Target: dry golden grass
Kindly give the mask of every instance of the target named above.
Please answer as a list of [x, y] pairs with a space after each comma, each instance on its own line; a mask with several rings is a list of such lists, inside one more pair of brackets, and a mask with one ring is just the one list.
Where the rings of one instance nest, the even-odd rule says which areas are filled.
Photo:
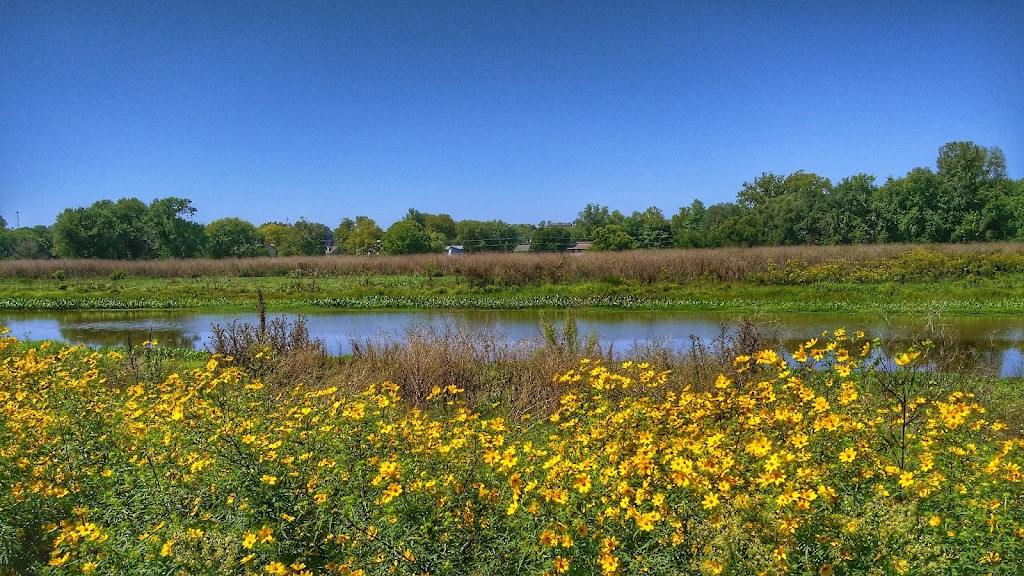
[[568, 315], [543, 337], [515, 341], [495, 332], [453, 324], [409, 327], [405, 334], [351, 342], [352, 354], [341, 358], [328, 356], [322, 341], [310, 337], [302, 317], [290, 322], [281, 317], [270, 320], [263, 329], [243, 322], [215, 326], [210, 351], [231, 357], [235, 364], [276, 388], [286, 390], [299, 381], [318, 388], [335, 387], [356, 391], [385, 380], [398, 385], [404, 401], [423, 409], [434, 387], [459, 387], [467, 404], [481, 410], [498, 403], [516, 420], [525, 414], [549, 415], [557, 408], [562, 388], [552, 384], [551, 376], [576, 367], [585, 358], [610, 364], [626, 359], [647, 360], [659, 370], [670, 370], [666, 390], [711, 388], [719, 374], [734, 372], [733, 359], [738, 355], [780, 346], [778, 340], [761, 332], [755, 324], [746, 321], [732, 331], [723, 326], [719, 335], [710, 342], [693, 341], [688, 349], [681, 350], [656, 341], [638, 342], [626, 351], [602, 347], [588, 337], [578, 338], [575, 319]]
[[133, 261], [84, 260], [16, 260], [0, 262], [0, 278], [49, 278], [57, 275], [68, 278], [97, 278], [115, 275], [155, 278], [238, 277], [280, 277], [289, 275], [303, 277], [418, 275], [425, 276], [461, 276], [480, 284], [513, 285], [569, 282], [615, 278], [650, 283], [660, 280], [686, 281], [704, 278], [725, 281], [743, 280], [795, 259], [812, 265], [832, 261], [863, 263], [917, 251], [925, 251], [953, 257], [967, 255], [1024, 254], [1024, 243], [989, 243], [981, 244], [814, 246], [697, 249], [641, 250], [614, 253], [596, 252], [573, 255], [552, 253], [536, 254], [487, 254], [383, 256], [335, 256], [228, 259], [180, 259]]

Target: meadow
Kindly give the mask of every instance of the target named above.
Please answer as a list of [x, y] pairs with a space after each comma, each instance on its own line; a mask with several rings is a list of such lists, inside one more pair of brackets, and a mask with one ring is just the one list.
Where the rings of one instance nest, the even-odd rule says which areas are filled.
[[[808, 574], [1014, 574], [1024, 562], [1024, 444], [1020, 422], [1001, 423], [982, 403], [992, 385], [934, 371], [928, 344], [892, 351], [884, 342], [844, 329], [812, 336], [795, 350], [777, 350], [739, 333], [723, 343], [713, 372], [681, 374], [641, 358], [613, 360], [591, 352], [568, 327], [548, 330], [550, 375], [515, 389], [483, 386], [473, 373], [502, 372], [508, 362], [486, 361], [460, 376], [458, 363], [427, 349], [433, 368], [358, 382], [321, 352], [293, 326], [279, 325], [277, 337], [249, 341], [237, 327], [220, 341], [226, 354], [169, 351], [152, 342], [131, 350], [102, 350], [0, 338], [0, 573], [21, 574]], [[1002, 413], [1021, 414], [1016, 395]], [[400, 353], [363, 350], [366, 358]]]
[[264, 294], [268, 308], [275, 311], [327, 308], [380, 309], [441, 309], [600, 308], [792, 312], [801, 311], [920, 313], [938, 310], [959, 314], [1012, 314], [1024, 311], [1024, 245], [1004, 244], [829, 246], [632, 251], [619, 253], [549, 254], [484, 254], [396, 256], [358, 256], [142, 261], [62, 260], [0, 262], [0, 309], [21, 310], [184, 308], [252, 309], [258, 293]]

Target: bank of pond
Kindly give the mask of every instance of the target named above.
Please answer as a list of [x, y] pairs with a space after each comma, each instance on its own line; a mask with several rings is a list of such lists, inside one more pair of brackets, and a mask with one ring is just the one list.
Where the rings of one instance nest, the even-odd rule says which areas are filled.
[[[403, 341], [411, 330], [462, 330], [510, 341], [537, 341], [543, 338], [542, 322], [560, 324], [570, 317], [582, 338], [593, 337], [602, 349], [618, 356], [630, 355], [632, 349], [649, 350], [653, 347], [682, 353], [699, 343], [708, 345], [747, 322], [754, 325], [764, 340], [776, 342], [784, 349], [792, 350], [810, 334], [817, 334], [841, 325], [904, 347], [928, 340], [957, 362], [957, 368], [968, 372], [999, 376], [1018, 376], [1024, 373], [1024, 316], [931, 316], [832, 314], [772, 314], [750, 315], [704, 312], [636, 311], [571, 312], [527, 310], [514, 311], [446, 310], [438, 311], [339, 311], [281, 315], [290, 321], [301, 317], [311, 337], [322, 340], [328, 353], [339, 355], [352, 354], [354, 345], [371, 341], [385, 342]], [[257, 313], [209, 313], [175, 310], [144, 310], [140, 311], [72, 311], [0, 312], [0, 323], [21, 339], [54, 340], [98, 346], [126, 346], [154, 340], [165, 346], [209, 350], [214, 327], [240, 323], [259, 324]]]

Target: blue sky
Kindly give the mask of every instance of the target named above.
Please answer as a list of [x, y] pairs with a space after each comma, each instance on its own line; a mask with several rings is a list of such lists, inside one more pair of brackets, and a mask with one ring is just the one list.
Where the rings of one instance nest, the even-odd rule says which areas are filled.
[[46, 1], [0, 1], [0, 214], [12, 225], [50, 225], [61, 210], [108, 198], [190, 197], [202, 223], [233, 215], [254, 222], [312, 220], [334, 227], [342, 217], [369, 216], [386, 228], [411, 208], [466, 219], [501, 219], [513, 223], [572, 220], [588, 202], [627, 212], [658, 205], [668, 216], [697, 197], [707, 204], [734, 200], [743, 183], [766, 171], [787, 174], [802, 168], [838, 180], [857, 173], [899, 177], [918, 165], [933, 167], [939, 146], [957, 139], [1003, 148], [1011, 178], [1024, 176], [1024, 2], [950, 2], [466, 2]]

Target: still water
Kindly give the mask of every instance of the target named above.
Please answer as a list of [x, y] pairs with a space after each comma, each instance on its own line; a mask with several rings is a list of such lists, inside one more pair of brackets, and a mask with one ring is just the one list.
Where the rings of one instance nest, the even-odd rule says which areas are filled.
[[[786, 314], [757, 316], [715, 313], [673, 312], [581, 312], [576, 315], [581, 336], [593, 331], [605, 348], [611, 345], [616, 353], [624, 354], [637, 343], [654, 342], [678, 349], [688, 349], [694, 337], [710, 344], [724, 328], [733, 329], [745, 319], [755, 322], [762, 334], [782, 339], [791, 350], [800, 342], [841, 326], [901, 344], [939, 331], [952, 336], [953, 344], [971, 370], [1010, 376], [1024, 375], [1024, 317], [944, 317], [929, 319], [905, 316], [815, 315]], [[259, 323], [256, 314], [207, 314], [183, 311], [0, 312], [0, 323], [20, 339], [59, 340], [93, 346], [135, 344], [154, 338], [162, 345], [203, 349], [208, 345], [214, 323], [224, 325], [233, 321]], [[324, 340], [331, 353], [349, 353], [353, 341], [400, 338], [413, 327], [443, 328], [452, 326], [475, 330], [484, 330], [512, 340], [539, 339], [541, 311], [442, 311], [400, 312], [378, 311], [339, 311], [304, 314], [310, 335]], [[544, 314], [550, 320], [559, 320], [561, 315], [550, 311]]]

